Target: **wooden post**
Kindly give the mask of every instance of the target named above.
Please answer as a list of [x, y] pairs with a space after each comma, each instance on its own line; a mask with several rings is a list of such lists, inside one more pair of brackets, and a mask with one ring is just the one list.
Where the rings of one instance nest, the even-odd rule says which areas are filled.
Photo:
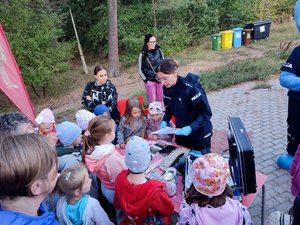
[[77, 41], [78, 45], [79, 53], [80, 53], [80, 57], [82, 62], [83, 68], [85, 74], [88, 74], [88, 72], [85, 60], [81, 46], [78, 36], [75, 24], [72, 13], [71, 8], [69, 8], [71, 18], [73, 26]]

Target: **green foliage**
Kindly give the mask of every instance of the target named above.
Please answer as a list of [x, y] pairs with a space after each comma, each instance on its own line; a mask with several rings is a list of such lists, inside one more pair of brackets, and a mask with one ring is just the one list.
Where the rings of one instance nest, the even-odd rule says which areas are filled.
[[221, 68], [215, 71], [202, 74], [201, 79], [201, 83], [206, 91], [215, 91], [220, 89], [238, 84], [242, 82], [254, 80], [263, 80], [267, 78], [271, 74], [279, 73], [278, 58], [277, 56], [269, 56], [259, 59], [248, 59], [237, 62]]
[[[146, 33], [152, 33], [157, 36], [158, 42], [166, 55], [170, 55], [194, 44], [201, 44], [201, 38], [219, 31], [235, 27], [244, 27], [247, 23], [256, 21], [260, 19], [282, 20], [292, 13], [292, 9], [294, 4], [293, 0], [276, 0], [272, 1], [262, 0], [153, 0], [118, 0], [118, 21], [119, 53], [121, 62], [126, 66], [136, 63], [137, 56], [143, 44], [143, 38]], [[103, 0], [99, 1], [81, 0], [65, 0], [61, 5], [59, 12], [65, 16], [65, 26], [66, 36], [67, 40], [75, 38], [71, 27], [70, 20], [67, 16], [69, 7], [72, 9], [80, 38], [84, 47], [98, 53], [106, 58], [108, 54], [108, 30], [107, 1]], [[154, 22], [154, 16], [156, 20], [156, 28]]]
[[1, 20], [8, 40], [18, 64], [22, 73], [25, 84], [35, 87], [46, 87], [50, 86], [54, 76], [55, 76], [64, 71], [68, 70], [69, 66], [66, 62], [72, 55], [72, 45], [70, 44], [58, 42], [58, 38], [62, 35], [62, 31], [59, 27], [60, 21], [59, 17], [48, 8], [44, 1], [37, 1], [33, 2], [28, 0], [13, 0], [0, 5], [0, 10]]
[[171, 55], [175, 53], [177, 53], [182, 50], [187, 46], [188, 46], [191, 40], [191, 36], [189, 34], [188, 29], [185, 25], [181, 24], [176, 25], [178, 26], [170, 27], [165, 27], [157, 30], [156, 34], [161, 46], [163, 51], [166, 56]]

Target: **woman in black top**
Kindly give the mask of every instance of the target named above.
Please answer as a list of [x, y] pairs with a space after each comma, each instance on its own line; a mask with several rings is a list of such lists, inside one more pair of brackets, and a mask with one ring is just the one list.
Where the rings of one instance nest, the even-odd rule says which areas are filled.
[[162, 84], [158, 81], [156, 79], [156, 75], [157, 69], [161, 61], [164, 57], [162, 52], [160, 48], [156, 43], [156, 37], [151, 34], [146, 34], [144, 40], [144, 45], [141, 52], [139, 56], [138, 65], [138, 72], [141, 78], [145, 83], [145, 88], [147, 96], [148, 102], [149, 104], [154, 101], [158, 101], [162, 103], [163, 106], [163, 93]]

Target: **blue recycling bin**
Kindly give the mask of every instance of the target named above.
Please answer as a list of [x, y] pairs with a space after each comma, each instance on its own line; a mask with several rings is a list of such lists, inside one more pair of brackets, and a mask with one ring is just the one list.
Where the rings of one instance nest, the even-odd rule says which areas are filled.
[[242, 45], [242, 34], [243, 28], [233, 28], [232, 30], [234, 31], [233, 36], [233, 41], [232, 46], [235, 47], [241, 47]]

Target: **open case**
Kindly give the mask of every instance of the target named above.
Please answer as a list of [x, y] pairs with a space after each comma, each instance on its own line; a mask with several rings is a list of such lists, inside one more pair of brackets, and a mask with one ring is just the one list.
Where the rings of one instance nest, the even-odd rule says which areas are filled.
[[241, 120], [239, 117], [228, 117], [229, 130], [228, 137], [229, 149], [230, 157], [229, 162], [231, 171], [231, 175], [233, 179], [235, 184], [237, 185], [236, 189], [240, 189], [244, 195], [257, 192], [256, 191], [257, 186], [256, 181], [256, 174], [254, 156], [254, 150]]

